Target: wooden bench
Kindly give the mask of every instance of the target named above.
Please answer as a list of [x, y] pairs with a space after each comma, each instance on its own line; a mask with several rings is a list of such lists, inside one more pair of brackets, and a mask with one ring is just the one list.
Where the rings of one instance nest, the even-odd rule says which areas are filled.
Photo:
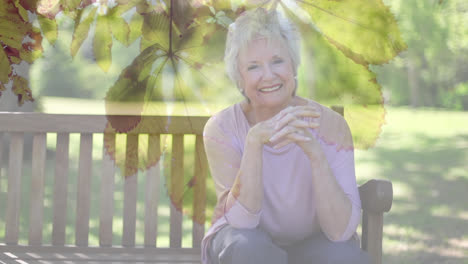
[[[162, 206], [160, 202], [162, 161], [145, 171], [123, 178], [129, 171], [122, 172], [119, 179], [115, 163], [104, 147], [99, 151], [103, 158], [99, 168], [93, 167], [93, 140], [96, 134], [106, 134], [107, 146], [120, 143], [115, 140], [118, 134], [107, 131], [108, 119], [105, 115], [65, 115], [34, 113], [0, 113], [0, 199], [5, 223], [0, 223], [0, 231], [4, 225], [5, 234], [0, 234], [0, 263], [200, 263], [200, 245], [205, 229], [206, 186], [205, 182], [209, 172], [204, 151], [202, 132], [208, 117], [142, 116], [140, 125], [125, 133], [127, 148], [143, 139], [147, 139], [147, 159], [161, 158], [161, 137], [167, 134], [171, 135], [170, 172], [170, 192], [180, 200], [185, 189], [184, 180], [184, 135], [194, 135], [194, 162], [190, 169], [193, 173], [190, 183], [193, 190], [193, 220], [190, 228], [183, 227], [184, 217], [179, 209], [181, 204], [167, 203], [169, 221], [163, 222], [158, 215], [158, 207]], [[383, 180], [371, 180], [359, 187], [363, 206], [362, 237], [362, 248], [370, 253], [375, 264], [382, 262], [382, 241], [383, 213], [389, 211], [392, 203], [392, 184]], [[29, 224], [27, 230], [19, 230], [23, 222], [21, 208], [26, 201], [22, 201], [22, 194], [25, 190], [29, 195]], [[56, 135], [55, 155], [47, 152], [47, 134]], [[77, 179], [71, 179], [71, 153], [78, 157]], [[146, 158], [134, 151], [127, 151], [124, 155], [129, 162]], [[23, 156], [31, 152], [31, 172], [28, 176], [23, 170], [25, 164]], [[117, 216], [121, 212], [121, 242], [115, 243]], [[69, 148], [72, 135], [79, 137], [79, 155]], [[139, 117], [133, 116], [112, 116], [113, 122], [124, 123]], [[161, 247], [157, 240], [164, 231], [169, 235], [169, 243]], [[72, 220], [74, 230], [67, 229], [70, 206], [75, 208]], [[97, 207], [99, 212], [96, 221], [90, 221], [90, 207]], [[88, 242], [93, 229], [99, 241], [95, 246]], [[98, 197], [93, 199], [90, 190], [97, 187], [92, 182], [99, 182]], [[25, 147], [27, 135], [33, 136], [31, 150]], [[187, 238], [187, 232], [191, 233], [190, 245], [182, 245], [183, 236]], [[47, 242], [43, 236], [45, 226], [52, 230]], [[49, 175], [45, 172], [47, 166], [54, 166], [55, 172]], [[25, 177], [30, 177], [30, 187], [22, 186]], [[124, 194], [121, 202], [115, 201], [116, 193]], [[75, 233], [71, 243], [67, 242], [69, 233]], [[55, 164], [47, 162], [51, 156], [55, 156]], [[52, 197], [46, 207], [45, 196]], [[75, 196], [74, 205], [66, 201]], [[76, 185], [70, 188], [69, 181], [76, 181]], [[52, 182], [51, 187], [45, 184], [47, 178]], [[21, 240], [21, 234], [27, 234], [27, 239]], [[120, 206], [124, 207], [119, 213], [116, 209]], [[143, 192], [144, 198], [137, 198]], [[49, 216], [44, 212], [47, 206]]]

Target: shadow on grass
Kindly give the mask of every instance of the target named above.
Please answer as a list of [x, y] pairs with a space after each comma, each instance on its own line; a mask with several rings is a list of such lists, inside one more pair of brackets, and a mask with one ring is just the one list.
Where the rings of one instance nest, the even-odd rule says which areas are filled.
[[436, 138], [421, 134], [415, 134], [413, 147], [380, 147], [374, 150], [375, 162], [380, 162], [382, 177], [391, 180], [394, 186], [394, 198], [392, 210], [385, 216], [384, 237], [384, 263], [468, 263], [468, 166], [467, 162], [468, 154], [468, 135], [461, 135], [451, 138]]

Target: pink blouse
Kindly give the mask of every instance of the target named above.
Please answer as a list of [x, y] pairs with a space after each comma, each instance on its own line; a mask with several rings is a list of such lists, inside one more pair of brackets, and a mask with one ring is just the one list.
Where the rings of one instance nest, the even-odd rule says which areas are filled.
[[[239, 170], [246, 137], [250, 126], [239, 104], [236, 104], [214, 115], [207, 123], [204, 130], [204, 142], [212, 177], [214, 181], [218, 200], [213, 217], [213, 224], [207, 232], [202, 242], [202, 262], [208, 264], [207, 251], [211, 239], [223, 226], [228, 224], [237, 228], [253, 228], [260, 227], [267, 232], [278, 245], [287, 245], [302, 240], [320, 231], [320, 227], [317, 218], [311, 178], [312, 170], [310, 161], [300, 147], [295, 144], [290, 144], [276, 150], [264, 144], [263, 150], [263, 173], [264, 197], [261, 210], [254, 214], [248, 211], [243, 205], [236, 201], [230, 209], [225, 206], [230, 189]], [[352, 203], [352, 213], [345, 231], [339, 241], [348, 240], [355, 232], [360, 220], [361, 203], [355, 177], [354, 156], [350, 131], [344, 119], [333, 111], [313, 101], [308, 102], [319, 107], [321, 113], [319, 129], [310, 129], [312, 133], [320, 143], [331, 169], [339, 184]]]

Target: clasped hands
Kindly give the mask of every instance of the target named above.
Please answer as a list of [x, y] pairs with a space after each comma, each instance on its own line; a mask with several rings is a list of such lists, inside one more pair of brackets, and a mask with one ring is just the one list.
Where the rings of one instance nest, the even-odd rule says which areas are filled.
[[312, 119], [319, 117], [320, 113], [315, 106], [308, 105], [304, 106], [291, 106], [284, 109], [270, 119], [258, 123], [248, 132], [263, 144], [271, 144], [275, 150], [291, 143], [296, 143], [303, 149], [306, 154], [312, 154], [314, 146], [317, 146], [315, 139], [308, 129], [310, 128], [314, 129], [319, 127], [319, 123]]

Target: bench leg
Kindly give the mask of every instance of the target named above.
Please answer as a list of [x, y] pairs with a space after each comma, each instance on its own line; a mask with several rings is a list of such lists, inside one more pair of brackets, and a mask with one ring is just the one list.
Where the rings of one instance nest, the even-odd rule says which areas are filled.
[[373, 264], [382, 264], [382, 246], [383, 224], [383, 213], [376, 213], [363, 211], [362, 232], [362, 249], [367, 251], [371, 258]]

